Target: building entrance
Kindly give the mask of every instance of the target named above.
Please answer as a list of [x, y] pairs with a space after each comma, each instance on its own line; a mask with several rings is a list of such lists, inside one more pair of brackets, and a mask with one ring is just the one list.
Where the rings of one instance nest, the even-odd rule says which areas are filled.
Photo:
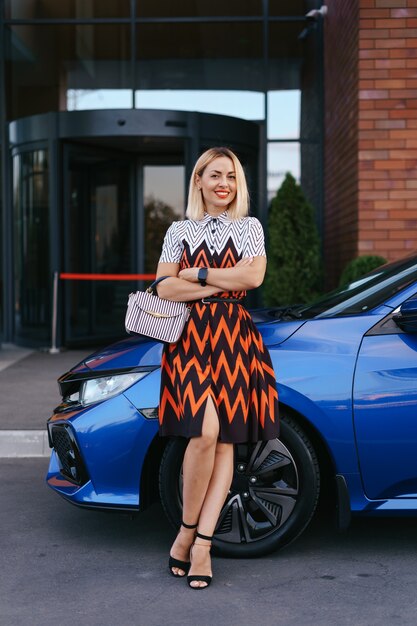
[[[265, 207], [266, 189], [257, 180], [266, 180], [263, 153], [259, 148], [260, 129], [257, 123], [225, 116], [187, 112], [144, 110], [51, 112], [12, 122], [9, 127], [11, 152], [13, 213], [11, 217], [9, 270], [4, 271], [5, 293], [10, 294], [5, 310], [4, 339], [25, 345], [51, 346], [52, 288], [54, 274], [72, 274], [72, 279], [60, 279], [57, 346], [99, 344], [124, 336], [124, 315], [129, 291], [146, 287], [155, 272], [165, 232], [172, 221], [184, 217], [188, 179], [199, 153], [212, 146], [227, 145], [238, 153], [246, 170], [252, 201], [252, 213], [263, 219], [258, 207]], [[121, 277], [130, 273], [144, 275], [141, 280], [102, 280], [109, 274]], [[85, 280], [83, 274], [95, 274], [94, 280]]]
[[[63, 263], [65, 273], [98, 275], [96, 279], [86, 280], [81, 278], [61, 281], [62, 293], [61, 305], [64, 310], [64, 335], [67, 343], [86, 343], [91, 337], [96, 342], [122, 334], [127, 298], [130, 291], [144, 288], [151, 278], [144, 278], [155, 273], [164, 234], [173, 219], [182, 219], [184, 214], [185, 167], [183, 154], [153, 156], [87, 146], [70, 144], [64, 146], [64, 204], [63, 227], [64, 256]], [[137, 272], [145, 277], [140, 281], [126, 281], [125, 276]], [[120, 277], [112, 280], [105, 280], [109, 274]]]

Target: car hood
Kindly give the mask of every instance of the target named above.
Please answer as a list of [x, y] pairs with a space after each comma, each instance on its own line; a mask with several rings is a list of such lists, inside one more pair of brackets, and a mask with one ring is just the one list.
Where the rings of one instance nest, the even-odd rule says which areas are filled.
[[[131, 336], [97, 351], [73, 368], [71, 372], [104, 371], [140, 366], [154, 366], [160, 364], [163, 344], [147, 338]], [[270, 346], [280, 344], [294, 334], [305, 322], [301, 321], [265, 321], [257, 320], [257, 326], [263, 337], [266, 346]]]
[[161, 360], [163, 344], [147, 338], [135, 336], [134, 335], [98, 350], [86, 358], [71, 370], [73, 372], [86, 372], [91, 370], [102, 371], [115, 370], [139, 366], [152, 366], [159, 365]]

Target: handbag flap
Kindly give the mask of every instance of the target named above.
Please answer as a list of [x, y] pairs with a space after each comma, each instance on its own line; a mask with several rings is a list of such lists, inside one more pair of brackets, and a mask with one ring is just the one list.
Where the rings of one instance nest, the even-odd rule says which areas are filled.
[[182, 302], [176, 302], [162, 299], [157, 296], [144, 292], [138, 292], [130, 294], [128, 306], [133, 306], [144, 313], [156, 318], [172, 318], [182, 316], [187, 313], [188, 307]]

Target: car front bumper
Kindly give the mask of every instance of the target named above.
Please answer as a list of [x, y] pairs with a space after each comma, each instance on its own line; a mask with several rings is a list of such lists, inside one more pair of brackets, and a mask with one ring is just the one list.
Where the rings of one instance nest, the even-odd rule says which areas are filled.
[[49, 439], [52, 450], [46, 481], [49, 487], [67, 500], [81, 506], [114, 509], [114, 508], [140, 510], [140, 486], [141, 474], [148, 450], [158, 431], [158, 422], [154, 419], [147, 419], [124, 395], [121, 394], [102, 403], [54, 414], [48, 421], [48, 429]]

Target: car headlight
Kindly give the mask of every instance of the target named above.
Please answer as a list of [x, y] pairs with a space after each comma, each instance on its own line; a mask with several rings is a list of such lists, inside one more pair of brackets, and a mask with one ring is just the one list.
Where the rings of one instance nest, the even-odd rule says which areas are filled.
[[86, 406], [98, 402], [106, 400], [116, 395], [121, 393], [136, 382], [148, 374], [150, 372], [144, 371], [109, 376], [105, 376], [87, 380], [83, 382], [78, 393], [70, 397], [70, 401], [78, 400], [81, 405]]

